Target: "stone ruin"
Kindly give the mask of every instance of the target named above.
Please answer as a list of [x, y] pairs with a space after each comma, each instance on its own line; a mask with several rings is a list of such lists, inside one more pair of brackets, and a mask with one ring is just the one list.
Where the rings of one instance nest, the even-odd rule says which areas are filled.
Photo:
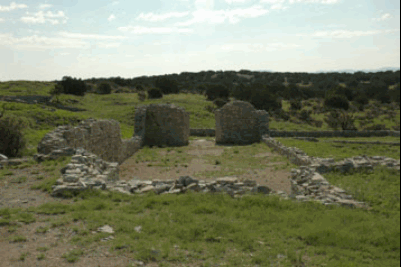
[[41, 161], [49, 159], [54, 159], [63, 156], [71, 156], [75, 154], [77, 148], [83, 148], [99, 156], [104, 160], [111, 162], [116, 162], [121, 163], [130, 157], [141, 148], [141, 139], [136, 137], [126, 140], [122, 140], [120, 127], [118, 122], [113, 120], [99, 120], [89, 119], [81, 122], [77, 127], [68, 126], [60, 126], [55, 130], [45, 135], [45, 136], [38, 145], [38, 154], [34, 156], [37, 161]]
[[262, 140], [263, 135], [268, 134], [269, 130], [269, 116], [266, 111], [256, 110], [250, 103], [241, 101], [234, 101], [227, 104], [215, 112], [216, 122], [216, 144], [227, 144], [246, 145], [259, 142]]
[[276, 192], [265, 186], [259, 186], [256, 182], [251, 180], [241, 181], [236, 177], [223, 177], [207, 182], [202, 180], [198, 180], [189, 176], [182, 176], [175, 180], [162, 181], [160, 180], [148, 181], [135, 178], [129, 181], [119, 181], [119, 168], [117, 163], [111, 163], [104, 161], [94, 154], [79, 148], [68, 165], [61, 170], [62, 178], [57, 180], [56, 185], [53, 187], [52, 196], [56, 197], [63, 196], [65, 192], [74, 193], [82, 192], [89, 189], [98, 190], [108, 190], [130, 195], [133, 194], [139, 195], [151, 192], [158, 194], [180, 194], [188, 192], [215, 193], [225, 193], [234, 198], [238, 198], [248, 194], [281, 195], [279, 196], [287, 197], [286, 193], [280, 191]]
[[158, 104], [160, 105], [150, 104], [152, 105], [143, 106], [137, 109], [135, 115], [135, 136], [141, 138], [143, 141], [143, 146], [187, 146], [189, 143], [190, 130], [189, 123], [189, 114], [182, 108], [169, 104]]

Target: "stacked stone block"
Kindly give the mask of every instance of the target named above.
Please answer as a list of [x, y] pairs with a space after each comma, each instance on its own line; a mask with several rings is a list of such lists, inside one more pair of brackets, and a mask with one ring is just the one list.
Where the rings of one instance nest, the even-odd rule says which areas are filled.
[[189, 126], [189, 114], [182, 108], [169, 104], [161, 104], [157, 105], [150, 105], [141, 107], [136, 110], [135, 123], [135, 135], [143, 139], [143, 146], [185, 146], [189, 144], [190, 129]]
[[232, 144], [245, 145], [260, 142], [263, 135], [268, 133], [268, 129], [269, 117], [267, 111], [257, 111], [250, 103], [241, 101], [234, 101], [227, 104], [215, 112], [216, 122], [216, 144]]
[[39, 161], [49, 159], [54, 159], [60, 156], [70, 156], [74, 154], [76, 148], [83, 148], [99, 156], [104, 160], [111, 162], [116, 162], [121, 163], [140, 149], [141, 145], [141, 138], [132, 138], [128, 140], [122, 140], [120, 127], [118, 122], [113, 120], [99, 120], [89, 119], [82, 122], [76, 127], [66, 126], [60, 126], [54, 131], [46, 135], [41, 141], [38, 146], [38, 150], [39, 154], [34, 157]]

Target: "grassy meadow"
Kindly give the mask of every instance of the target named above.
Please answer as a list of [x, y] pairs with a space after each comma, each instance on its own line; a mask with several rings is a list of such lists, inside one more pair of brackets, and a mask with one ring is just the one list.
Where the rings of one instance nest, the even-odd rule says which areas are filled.
[[[191, 94], [165, 95], [163, 99], [139, 101], [138, 93], [124, 93], [105, 95], [100, 95], [92, 93], [88, 93], [84, 96], [62, 95], [58, 97], [63, 105], [85, 109], [87, 111], [79, 112], [71, 112], [50, 107], [39, 104], [33, 105], [17, 103], [7, 103], [1, 100], [1, 96], [16, 95], [44, 95], [49, 96], [49, 92], [55, 83], [47, 82], [31, 82], [18, 81], [10, 82], [0, 83], [0, 102], [6, 105], [6, 114], [16, 116], [23, 120], [26, 124], [26, 136], [29, 144], [29, 148], [25, 154], [30, 155], [34, 154], [37, 144], [43, 137], [46, 133], [52, 130], [57, 126], [67, 124], [75, 125], [80, 121], [87, 118], [106, 119], [112, 119], [117, 120], [120, 124], [123, 138], [131, 138], [134, 132], [134, 119], [136, 107], [143, 105], [165, 103], [170, 103], [185, 108], [190, 114], [190, 128], [215, 128], [215, 121], [214, 114], [211, 110], [213, 103], [206, 100], [206, 96]], [[313, 131], [330, 130], [327, 124], [323, 123], [322, 127], [317, 127], [298, 120], [296, 123], [291, 121], [285, 121], [272, 117], [270, 123], [270, 129], [275, 130], [298, 131]], [[384, 124], [389, 128], [399, 125], [400, 117], [400, 110], [394, 110], [397, 116], [390, 118], [385, 115], [379, 115], [371, 120], [365, 125]], [[305, 101], [304, 110], [312, 110], [312, 106], [321, 106], [322, 102], [314, 100]], [[367, 108], [364, 112], [355, 112], [354, 116], [363, 116], [371, 112], [375, 102], [371, 102], [371, 108]], [[311, 114], [311, 117], [315, 120], [319, 120], [323, 121], [325, 114]], [[283, 110], [288, 112], [290, 109], [290, 105], [288, 101], [283, 101]], [[356, 126], [359, 126], [362, 119], [356, 119]], [[383, 107], [387, 111], [390, 107]], [[71, 101], [79, 101], [75, 104]]]
[[[189, 193], [181, 195], [128, 195], [105, 191], [91, 191], [72, 196], [66, 200], [54, 199], [45, 204], [28, 208], [8, 208], [0, 205], [0, 230], [4, 230], [0, 236], [0, 242], [21, 244], [20, 255], [15, 264], [22, 264], [27, 257], [35, 257], [41, 267], [46, 263], [47, 255], [65, 242], [73, 246], [73, 250], [63, 252], [60, 257], [72, 266], [80, 261], [88, 252], [106, 246], [110, 254], [141, 261], [148, 266], [294, 266], [298, 267], [309, 266], [345, 267], [400, 266], [400, 177], [397, 171], [378, 166], [373, 172], [357, 172], [345, 175], [335, 172], [324, 175], [331, 184], [343, 188], [357, 200], [368, 203], [372, 209], [364, 210], [322, 205], [314, 202], [300, 203], [275, 197], [255, 195], [234, 199], [224, 194], [201, 194]], [[214, 114], [206, 108], [211, 105], [202, 95], [183, 94], [166, 96], [162, 99], [140, 102], [137, 93], [102, 95], [89, 93], [82, 97], [61, 94], [59, 98], [64, 105], [82, 108], [88, 110], [83, 112], [70, 112], [36, 104], [6, 103], [6, 114], [20, 119], [26, 125], [25, 132], [29, 146], [24, 155], [33, 155], [40, 140], [57, 126], [69, 123], [74, 125], [85, 118], [114, 119], [120, 122], [123, 138], [129, 138], [133, 135], [135, 108], [141, 105], [161, 103], [171, 103], [185, 108], [190, 114], [190, 128], [215, 128]], [[60, 177], [60, 170], [70, 162], [70, 156], [58, 160], [39, 163], [31, 162], [15, 167], [6, 167], [0, 171], [0, 185], [15, 184], [21, 187], [34, 176], [35, 182], [29, 189], [50, 193], [53, 186]], [[400, 148], [395, 146], [338, 144], [321, 142], [316, 143], [286, 138], [276, 138], [285, 145], [300, 148], [310, 156], [331, 157], [337, 160], [360, 155], [376, 156], [380, 155], [400, 159]], [[264, 143], [255, 145], [227, 148], [220, 156], [204, 155], [205, 162], [222, 166], [224, 172], [210, 172], [201, 174], [212, 177], [222, 175], [236, 175], [248, 170], [262, 168], [264, 163], [253, 156], [270, 150]], [[153, 166], [166, 167], [189, 163], [192, 158], [187, 148], [150, 148], [146, 147], [132, 157], [139, 163], [145, 162]], [[22, 229], [38, 222], [42, 227], [30, 231], [44, 235], [51, 229], [72, 237], [66, 241], [60, 238], [53, 247], [45, 247], [38, 242], [35, 254], [29, 254], [22, 245], [30, 240]], [[28, 82], [0, 83], [0, 96], [13, 95], [47, 95], [54, 83]], [[270, 129], [306, 131], [330, 130], [325, 122], [322, 128], [272, 119]], [[335, 140], [356, 140], [398, 142], [400, 138], [387, 137], [383, 138], [335, 138]], [[390, 126], [396, 124], [394, 118], [377, 117], [376, 122]], [[114, 234], [100, 233], [95, 230], [107, 224], [115, 230]], [[24, 176], [17, 175], [20, 169], [28, 169], [31, 174]], [[270, 161], [282, 161], [286, 159], [278, 155]], [[314, 119], [322, 119], [325, 114], [313, 114]], [[289, 102], [283, 101], [284, 110], [289, 110]], [[287, 169], [296, 168], [289, 163], [281, 168]], [[359, 117], [369, 112], [369, 108], [364, 112], [356, 113]], [[333, 139], [319, 138], [320, 142]], [[68, 100], [78, 100], [75, 105]]]
[[[45, 223], [38, 231], [53, 229], [75, 233], [69, 242], [77, 248], [63, 255], [66, 262], [77, 263], [86, 252], [106, 243], [99, 241], [112, 235], [114, 239], [107, 241], [110, 253], [131, 258], [159, 266], [338, 266], [400, 266], [400, 180], [397, 172], [384, 168], [378, 168], [372, 173], [355, 173], [351, 175], [330, 174], [326, 176], [331, 183], [343, 186], [359, 200], [369, 202], [373, 210], [355, 210], [343, 207], [325, 206], [314, 202], [298, 203], [276, 197], [252, 196], [235, 199], [225, 195], [194, 194], [157, 196], [152, 194], [141, 196], [130, 196], [109, 192], [89, 192], [76, 196], [72, 205], [53, 202], [25, 210], [0, 208], [0, 227], [8, 227], [10, 234], [6, 238], [13, 242], [26, 242], [26, 237], [19, 233], [20, 222], [28, 225], [37, 221]], [[115, 230], [114, 234], [92, 232], [104, 225], [109, 225]], [[47, 251], [41, 252], [37, 255], [45, 258]]]

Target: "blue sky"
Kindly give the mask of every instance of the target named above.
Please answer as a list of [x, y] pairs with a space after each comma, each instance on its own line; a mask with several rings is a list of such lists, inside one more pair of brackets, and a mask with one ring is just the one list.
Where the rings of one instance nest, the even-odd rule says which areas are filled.
[[149, 0], [143, 1], [129, 0], [18, 0], [12, 1], [0, 0], [0, 80], [53, 80], [68, 76], [83, 78], [119, 76], [129, 78], [145, 75], [153, 75], [214, 70], [269, 70], [281, 72], [311, 72], [325, 70], [356, 69], [374, 69], [384, 67], [400, 67], [400, 4], [398, 0], [168, 0]]

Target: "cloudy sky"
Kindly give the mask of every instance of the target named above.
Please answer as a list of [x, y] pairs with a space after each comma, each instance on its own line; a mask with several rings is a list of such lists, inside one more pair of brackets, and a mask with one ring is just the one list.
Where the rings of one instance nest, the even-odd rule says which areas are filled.
[[119, 76], [129, 78], [145, 75], [155, 75], [208, 70], [268, 70], [282, 72], [311, 72], [325, 70], [354, 69], [374, 69], [384, 67], [400, 67], [400, 0], [148, 0], [144, 1], [130, 0], [0, 0], [0, 80], [53, 80], [68, 76], [83, 78]]

